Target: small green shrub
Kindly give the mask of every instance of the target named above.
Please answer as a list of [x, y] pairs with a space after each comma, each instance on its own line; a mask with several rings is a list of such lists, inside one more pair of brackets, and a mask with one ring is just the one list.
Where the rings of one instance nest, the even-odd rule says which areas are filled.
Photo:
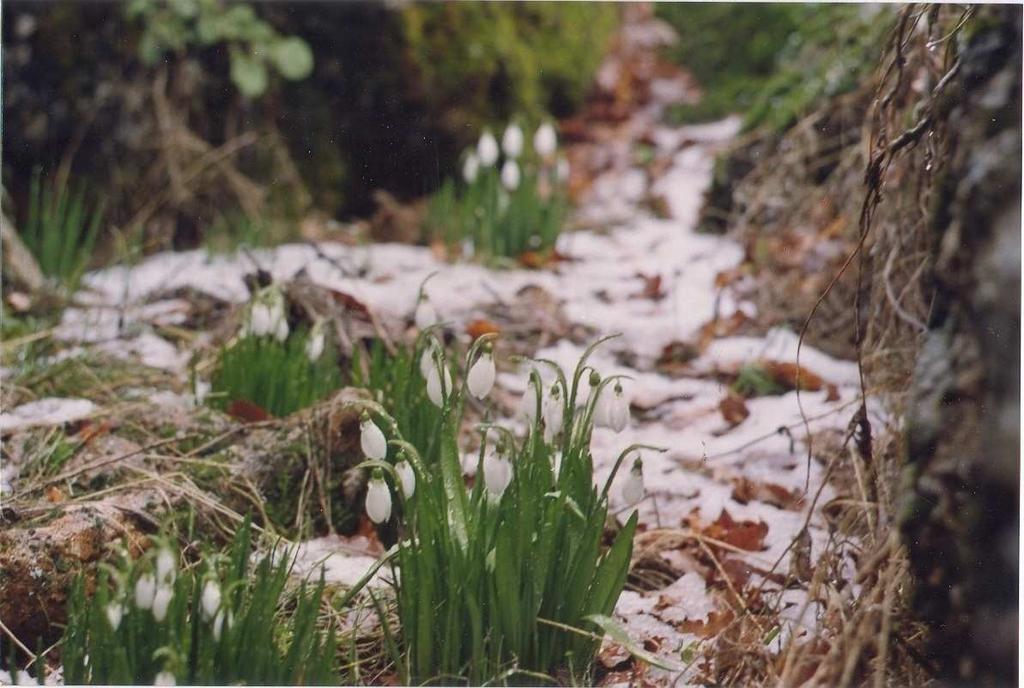
[[[568, 675], [585, 682], [598, 646], [604, 616], [611, 613], [625, 583], [637, 521], [635, 512], [606, 549], [602, 546], [610, 488], [622, 462], [641, 446], [633, 445], [622, 453], [601, 492], [595, 489], [589, 442], [595, 421], [608, 416], [601, 408], [600, 394], [615, 378], [601, 379], [585, 362], [592, 348], [580, 359], [570, 384], [557, 366], [557, 380], [544, 396], [538, 371], [532, 371], [524, 406], [529, 425], [525, 437], [516, 437], [506, 428], [484, 423], [475, 483], [468, 487], [463, 477], [458, 442], [466, 392], [485, 397], [494, 377], [486, 337], [477, 340], [467, 356], [467, 382], [455, 386], [438, 347], [427, 381], [429, 396], [443, 413], [436, 432], [441, 451], [436, 465], [427, 465], [382, 406], [368, 402], [361, 404], [388, 433], [396, 462], [372, 459], [361, 464], [373, 470], [366, 498], [368, 516], [380, 524], [391, 516], [391, 490], [402, 495], [404, 537], [398, 545], [395, 582], [401, 634], [394, 634], [393, 651], [407, 683], [464, 681], [476, 686], [488, 681], [530, 681]], [[639, 458], [627, 478], [626, 495], [642, 494]], [[368, 456], [380, 456], [380, 437], [364, 443]], [[580, 385], [587, 379], [591, 392], [583, 403]]]
[[221, 2], [217, 0], [130, 0], [125, 9], [128, 18], [142, 20], [143, 30], [138, 47], [139, 56], [148, 66], [157, 63], [167, 53], [181, 52], [192, 45], [205, 46], [224, 44], [228, 51], [231, 80], [243, 95], [255, 98], [263, 94], [268, 86], [270, 67], [287, 80], [305, 79], [313, 70], [313, 54], [305, 41], [295, 36], [282, 36], [269, 24], [258, 17], [252, 7], [244, 2]]
[[89, 200], [84, 186], [72, 186], [67, 181], [43, 184], [40, 170], [36, 170], [31, 181], [29, 207], [22, 238], [46, 275], [58, 280], [70, 291], [76, 290], [82, 277], [91, 260], [104, 211], [104, 202]]
[[86, 596], [84, 576], [78, 578], [70, 595], [68, 622], [60, 645], [66, 684], [221, 685], [329, 685], [341, 681], [333, 665], [338, 645], [333, 627], [326, 633], [316, 625], [324, 583], [310, 586], [304, 581], [295, 592], [285, 591], [291, 565], [289, 557], [272, 552], [253, 564], [250, 555], [250, 526], [247, 518], [226, 554], [207, 553], [200, 564], [178, 571], [178, 556], [168, 544], [160, 545], [133, 562], [127, 555], [117, 567], [101, 565], [93, 597]]
[[[485, 259], [515, 259], [529, 252], [545, 253], [553, 249], [569, 211], [564, 185], [567, 169], [565, 160], [556, 158], [554, 150], [542, 155], [523, 150], [506, 151], [499, 166], [496, 140], [485, 130], [476, 149], [465, 153], [462, 183], [449, 178], [431, 200], [427, 221], [428, 233], [449, 246]], [[523, 132], [513, 123], [506, 131], [506, 140], [510, 129], [515, 129], [521, 142]], [[553, 128], [544, 124], [550, 133], [553, 141]]]
[[250, 307], [246, 327], [238, 339], [222, 349], [212, 378], [208, 401], [215, 408], [228, 409], [235, 400], [248, 402], [277, 417], [283, 417], [322, 399], [341, 386], [340, 372], [331, 340], [327, 335], [325, 323], [318, 323], [308, 332], [290, 332], [285, 314], [283, 296], [275, 288], [271, 287], [257, 295]]

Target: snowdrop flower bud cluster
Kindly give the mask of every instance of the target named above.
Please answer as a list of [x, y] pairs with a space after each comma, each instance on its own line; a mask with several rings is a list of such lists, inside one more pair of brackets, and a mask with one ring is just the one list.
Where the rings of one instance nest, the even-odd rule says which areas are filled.
[[436, 311], [430, 302], [425, 292], [421, 292], [418, 301], [414, 316], [415, 323], [418, 329], [424, 330], [438, 323], [439, 319]]
[[642, 458], [638, 452], [636, 452], [636, 457], [621, 490], [621, 495], [623, 500], [628, 506], [637, 503], [643, 498], [645, 491], [643, 480], [642, 464]]
[[360, 427], [360, 442], [361, 448], [365, 456], [370, 459], [382, 460], [386, 457], [387, 449], [387, 441], [383, 433], [380, 429], [372, 420], [366, 412], [362, 413]]
[[485, 130], [478, 141], [477, 148], [477, 154], [480, 163], [484, 166], [492, 166], [496, 163], [499, 153], [498, 145], [496, 140], [489, 130]]
[[483, 462], [484, 485], [492, 497], [499, 498], [504, 492], [511, 481], [512, 475], [512, 466], [506, 455], [505, 446], [499, 445], [497, 449], [486, 449]]
[[554, 155], [557, 147], [557, 138], [554, 128], [549, 122], [545, 122], [539, 127], [535, 133], [533, 141], [534, 148], [537, 154], [542, 158], [547, 159]]
[[289, 327], [285, 310], [284, 298], [279, 291], [270, 288], [261, 293], [250, 307], [249, 312], [248, 333], [255, 337], [272, 336], [282, 343], [287, 339], [289, 332]]
[[503, 165], [501, 171], [501, 182], [505, 189], [510, 192], [514, 191], [519, 187], [521, 175], [519, 167], [515, 160], [509, 159]]
[[506, 128], [502, 140], [502, 150], [508, 158], [516, 158], [521, 154], [524, 141], [524, 136], [521, 128], [516, 123], [510, 123]]
[[375, 469], [368, 484], [365, 502], [367, 515], [374, 523], [379, 524], [386, 522], [391, 516], [392, 503], [390, 491], [379, 468]]
[[470, 151], [465, 157], [463, 164], [462, 173], [464, 180], [467, 184], [472, 184], [476, 179], [479, 173], [480, 161], [476, 153]]
[[314, 325], [306, 342], [305, 351], [308, 359], [311, 363], [315, 363], [320, 358], [324, 351], [326, 343], [326, 322], [322, 320], [318, 320]]
[[470, 369], [467, 378], [467, 386], [471, 394], [478, 399], [484, 399], [492, 389], [496, 378], [496, 370], [492, 352], [488, 346], [480, 354]]

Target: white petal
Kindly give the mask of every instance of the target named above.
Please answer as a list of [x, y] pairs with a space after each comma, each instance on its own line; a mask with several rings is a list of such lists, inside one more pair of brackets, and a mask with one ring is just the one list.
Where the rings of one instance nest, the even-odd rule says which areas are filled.
[[387, 521], [390, 517], [392, 505], [390, 492], [384, 480], [374, 478], [369, 481], [366, 498], [366, 511], [369, 518], [375, 523], [382, 523]]
[[528, 381], [526, 390], [520, 400], [517, 415], [525, 419], [530, 424], [534, 423], [536, 419], [537, 403], [536, 389], [532, 382]]
[[407, 498], [414, 496], [416, 482], [415, 473], [412, 467], [408, 461], [402, 460], [396, 464], [395, 469], [399, 479], [403, 495]]
[[608, 410], [608, 426], [616, 432], [621, 432], [627, 425], [630, 417], [629, 404], [621, 392], [616, 391], [611, 400]]
[[289, 332], [289, 326], [286, 318], [282, 317], [277, 320], [275, 330], [275, 337], [279, 342], [283, 342], [287, 339]]
[[495, 366], [492, 355], [487, 352], [478, 357], [478, 358], [469, 371], [467, 378], [467, 386], [471, 394], [479, 399], [485, 398], [489, 393], [493, 387], [495, 381], [496, 373]]
[[325, 346], [325, 336], [322, 331], [312, 335], [306, 344], [306, 353], [310, 362], [316, 362], [323, 353]]
[[151, 574], [145, 574], [137, 580], [134, 591], [135, 605], [138, 609], [148, 609], [152, 608], [156, 589], [156, 582], [155, 577]]
[[154, 617], [157, 622], [162, 622], [166, 617], [169, 605], [173, 597], [173, 589], [166, 586], [160, 586], [155, 593], [152, 608]]
[[381, 460], [385, 459], [387, 452], [387, 441], [383, 433], [377, 425], [371, 420], [367, 419], [361, 423], [361, 433], [360, 440], [362, 451], [367, 458]]
[[506, 160], [501, 170], [501, 181], [506, 190], [513, 191], [517, 189], [520, 183], [520, 170], [518, 165], [515, 160]]
[[508, 125], [503, 135], [502, 144], [502, 148], [506, 156], [513, 158], [518, 157], [522, 151], [524, 137], [521, 128], [517, 125], [513, 123]]
[[435, 364], [431, 369], [427, 379], [426, 391], [429, 399], [439, 408], [443, 408], [445, 396], [451, 394], [452, 388], [452, 379], [447, 367], [443, 367], [444, 387], [442, 390], [441, 377], [441, 372]]
[[547, 158], [554, 154], [557, 146], [557, 137], [553, 127], [550, 123], [544, 122], [537, 130], [534, 137], [534, 149], [542, 158]]
[[174, 581], [176, 573], [177, 557], [168, 549], [163, 547], [157, 555], [156, 564], [156, 569], [157, 581], [161, 583], [168, 583]]
[[116, 631], [120, 625], [124, 610], [120, 603], [113, 602], [108, 604], [105, 611], [107, 619], [112, 629]]
[[176, 686], [176, 680], [174, 674], [168, 671], [161, 671], [156, 676], [154, 682], [154, 686], [160, 686], [171, 687]]
[[221, 601], [221, 593], [219, 585], [212, 580], [208, 580], [204, 585], [201, 596], [201, 603], [203, 614], [207, 620], [212, 619], [220, 607]]
[[509, 461], [499, 456], [492, 449], [485, 453], [483, 462], [484, 484], [488, 491], [495, 497], [500, 497], [507, 487], [511, 480], [511, 465]]
[[485, 130], [478, 141], [477, 148], [477, 155], [481, 163], [485, 166], [493, 166], [497, 160], [499, 152], [498, 145], [496, 140], [489, 130]]
[[462, 170], [463, 177], [467, 184], [470, 184], [475, 181], [479, 171], [480, 161], [475, 153], [470, 152], [465, 159]]

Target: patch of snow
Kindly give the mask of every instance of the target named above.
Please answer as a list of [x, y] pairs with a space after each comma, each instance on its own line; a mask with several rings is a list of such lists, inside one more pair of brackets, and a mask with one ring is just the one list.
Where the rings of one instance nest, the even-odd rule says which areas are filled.
[[[295, 574], [317, 580], [322, 568], [326, 582], [339, 584], [350, 587], [355, 585], [377, 561], [377, 557], [369, 555], [363, 550], [352, 547], [348, 540], [339, 536], [327, 536], [300, 542], [294, 551], [295, 561]], [[383, 587], [386, 583], [387, 567], [381, 567], [366, 585], [374, 587]]]
[[42, 425], [56, 425], [80, 420], [88, 417], [96, 411], [97, 407], [93, 402], [85, 399], [51, 398], [46, 398], [27, 403], [17, 407], [8, 412], [0, 413], [0, 431], [5, 433], [13, 430]]

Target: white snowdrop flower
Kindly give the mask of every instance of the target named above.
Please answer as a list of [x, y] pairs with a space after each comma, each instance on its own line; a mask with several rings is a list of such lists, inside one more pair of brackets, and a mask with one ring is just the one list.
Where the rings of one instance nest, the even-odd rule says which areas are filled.
[[527, 382], [526, 390], [520, 400], [517, 415], [525, 419], [527, 423], [531, 424], [536, 420], [537, 404], [536, 387], [531, 377]]
[[[435, 406], [442, 408], [444, 404], [445, 397], [451, 394], [452, 388], [452, 380], [450, 372], [447, 367], [442, 363], [435, 363], [431, 368], [427, 377], [426, 389], [428, 397]], [[444, 383], [442, 387], [442, 374]]]
[[420, 358], [420, 372], [425, 379], [429, 378], [430, 371], [435, 367], [434, 353], [440, 351], [437, 342], [432, 338], [427, 340], [427, 344], [424, 348]]
[[270, 306], [262, 302], [257, 302], [251, 306], [249, 314], [249, 333], [253, 336], [259, 337], [266, 336], [272, 333], [276, 325], [273, 321], [273, 314]]
[[171, 687], [176, 686], [176, 680], [174, 674], [168, 671], [161, 671], [156, 675], [153, 686], [160, 686]]
[[156, 575], [158, 583], [172, 583], [175, 579], [176, 575], [177, 557], [166, 547], [161, 549], [156, 558]]
[[546, 442], [551, 442], [560, 431], [563, 420], [564, 412], [563, 402], [561, 396], [561, 389], [560, 385], [557, 381], [551, 388], [544, 401], [542, 412], [545, 425], [544, 434], [544, 438]]
[[510, 123], [505, 129], [502, 140], [502, 149], [506, 156], [510, 158], [516, 158], [521, 154], [524, 141], [524, 137], [522, 129], [516, 123]]
[[212, 580], [207, 580], [204, 585], [201, 595], [201, 605], [204, 618], [208, 620], [212, 619], [220, 608], [221, 600], [221, 592], [220, 587], [216, 581]]
[[562, 451], [560, 449], [553, 453], [551, 459], [553, 472], [557, 478], [560, 471], [561, 466], [563, 457]]
[[499, 153], [498, 145], [496, 140], [489, 130], [484, 130], [477, 144], [477, 156], [481, 164], [485, 166], [492, 166], [496, 163]]
[[638, 452], [635, 452], [636, 457], [628, 475], [622, 486], [621, 493], [622, 499], [628, 506], [637, 503], [643, 498], [645, 491], [643, 479], [642, 464], [642, 459]]
[[414, 470], [409, 462], [403, 458], [395, 464], [395, 469], [404, 497], [408, 499], [414, 495], [416, 483], [416, 479]]
[[520, 170], [518, 165], [514, 160], [508, 159], [503, 165], [501, 171], [501, 183], [507, 190], [511, 192], [516, 190], [520, 183]]
[[538, 155], [544, 158], [549, 158], [555, 153], [557, 146], [557, 137], [554, 128], [549, 122], [545, 122], [539, 127], [535, 133], [533, 141], [534, 148]]
[[387, 452], [387, 441], [381, 429], [370, 419], [369, 415], [364, 413], [360, 425], [360, 445], [365, 456], [370, 459], [383, 460]]
[[309, 338], [306, 343], [305, 350], [308, 359], [311, 363], [315, 363], [320, 358], [324, 351], [326, 343], [326, 335], [322, 328], [317, 325], [314, 326]]
[[392, 506], [391, 493], [378, 468], [374, 473], [368, 484], [365, 503], [367, 515], [373, 522], [378, 524], [386, 522], [390, 518]]
[[219, 641], [224, 628], [230, 628], [232, 620], [230, 611], [222, 608], [217, 612], [212, 625], [212, 632], [215, 640]]
[[462, 174], [464, 179], [467, 184], [472, 184], [478, 176], [480, 164], [480, 160], [474, 152], [470, 151], [466, 156], [462, 168]]
[[163, 622], [167, 614], [169, 605], [173, 597], [173, 589], [168, 586], [162, 585], [157, 588], [155, 593], [152, 606], [152, 610], [154, 617], [157, 622]]
[[495, 381], [496, 373], [492, 352], [486, 349], [478, 357], [470, 369], [466, 380], [468, 389], [472, 395], [481, 400], [487, 396], [493, 387]]
[[500, 497], [506, 489], [512, 478], [512, 467], [510, 461], [500, 452], [492, 449], [486, 451], [483, 460], [484, 484], [489, 493], [495, 497]]
[[152, 609], [154, 598], [156, 591], [156, 578], [151, 574], [145, 574], [137, 580], [134, 590], [134, 596], [135, 606], [139, 609]]
[[570, 172], [570, 166], [568, 161], [564, 156], [559, 158], [556, 164], [556, 179], [560, 182], [565, 182], [568, 180]]
[[607, 427], [611, 428], [617, 433], [621, 432], [627, 425], [630, 417], [629, 403], [624, 396], [621, 384], [617, 383], [606, 407], [606, 413]]
[[420, 296], [415, 312], [414, 317], [415, 323], [418, 329], [424, 330], [431, 326], [436, 324], [439, 320], [437, 312], [429, 300], [425, 293]]
[[105, 611], [107, 619], [112, 629], [116, 631], [120, 624], [123, 616], [124, 610], [123, 606], [117, 602], [111, 602], [106, 607]]

